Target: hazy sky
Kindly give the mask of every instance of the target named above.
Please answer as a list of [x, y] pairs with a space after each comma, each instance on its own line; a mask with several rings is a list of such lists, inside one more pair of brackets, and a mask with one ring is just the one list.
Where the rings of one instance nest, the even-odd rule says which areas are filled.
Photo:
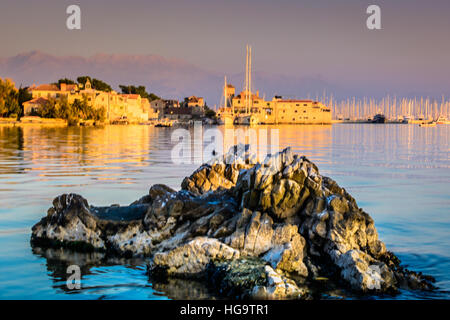
[[[126, 1], [110, 0], [69, 1], [55, 0], [2, 0], [0, 14], [0, 57], [6, 57], [33, 50], [39, 50], [58, 55], [77, 55], [88, 56], [99, 53], [158, 54], [166, 57], [182, 59], [209, 70], [231, 73], [243, 70], [245, 43], [252, 44], [254, 54], [254, 70], [258, 71], [300, 76], [320, 76], [335, 82], [358, 86], [377, 85], [407, 87], [411, 90], [433, 88], [450, 94], [450, 0], [417, 1], [413, 0], [368, 1], [362, 0], [304, 0], [279, 0], [275, 1], [259, 0], [229, 0], [225, 1], [203, 0], [130, 0]], [[82, 11], [82, 31], [69, 31], [66, 27], [66, 7], [71, 4], [79, 4]], [[382, 30], [372, 31], [366, 28], [366, 8], [371, 4], [380, 4], [382, 15]]]

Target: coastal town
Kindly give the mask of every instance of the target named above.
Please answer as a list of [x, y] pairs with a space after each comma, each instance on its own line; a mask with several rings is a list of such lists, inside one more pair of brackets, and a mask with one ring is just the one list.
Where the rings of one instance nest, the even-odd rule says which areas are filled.
[[[26, 89], [29, 99], [22, 102], [19, 108], [20, 115], [16, 113], [8, 115], [12, 121], [19, 117], [21, 122], [38, 122], [45, 121], [45, 118], [55, 120], [69, 120], [64, 112], [45, 112], [49, 109], [63, 110], [65, 106], [84, 105], [84, 109], [92, 110], [91, 115], [86, 115], [82, 107], [76, 108], [74, 118], [78, 119], [78, 124], [88, 122], [106, 124], [154, 124], [162, 121], [187, 120], [204, 117], [206, 108], [204, 98], [195, 96], [187, 97], [181, 102], [171, 99], [162, 99], [153, 94], [149, 95], [145, 91], [145, 87], [141, 86], [137, 93], [130, 93], [129, 87], [123, 88], [121, 94], [113, 90], [97, 89], [91, 82], [90, 77], [86, 77], [86, 83], [77, 83], [68, 79], [61, 79], [58, 83], [33, 85]], [[14, 85], [12, 81], [7, 79], [5, 82], [14, 90]]]
[[180, 101], [173, 98], [163, 98], [153, 93], [148, 93], [145, 86], [119, 85], [120, 92], [113, 90], [111, 86], [104, 81], [88, 76], [81, 76], [75, 80], [64, 78], [56, 82], [17, 88], [11, 79], [0, 80], [0, 123], [22, 124], [27, 123], [39, 123], [69, 125], [141, 124], [162, 127], [191, 124], [195, 121], [201, 121], [205, 124], [232, 125], [299, 124], [328, 125], [334, 123], [412, 123], [427, 127], [439, 124], [450, 124], [448, 117], [450, 109], [450, 102], [443, 97], [441, 102], [427, 98], [408, 98], [398, 99], [387, 96], [381, 100], [362, 98], [355, 98], [338, 101], [332, 95], [313, 98], [285, 98], [276, 94], [270, 101], [260, 96], [260, 92], [252, 86], [252, 47], [246, 45], [245, 78], [242, 89], [239, 93], [233, 84], [228, 83], [225, 75], [220, 105], [210, 108], [203, 97], [191, 95]]
[[[327, 124], [331, 123], [331, 110], [319, 102], [311, 100], [302, 100], [284, 99], [276, 95], [272, 100], [267, 101], [260, 97], [258, 90], [254, 93], [247, 89], [237, 94], [234, 86], [230, 84], [225, 84], [224, 91], [227, 104], [219, 109], [217, 113], [206, 105], [204, 98], [195, 96], [186, 97], [183, 101], [172, 99], [163, 99], [156, 96], [146, 97], [138, 93], [121, 93], [96, 89], [89, 78], [85, 83], [75, 83], [71, 80], [63, 79], [58, 83], [34, 85], [26, 89], [30, 99], [22, 102], [19, 119], [23, 123], [44, 122], [46, 118], [54, 120], [60, 117], [50, 117], [45, 112], [52, 104], [61, 109], [64, 104], [71, 105], [85, 103], [93, 112], [94, 116], [90, 118], [82, 117], [78, 124], [87, 122], [107, 124], [140, 124], [171, 125], [175, 123], [187, 123], [192, 120], [201, 120], [211, 123], [226, 123], [232, 117], [231, 123], [242, 124], [251, 124], [242, 121], [249, 113], [253, 118], [258, 117], [256, 121], [263, 124], [294, 123], [308, 123]], [[10, 119], [15, 122], [18, 116], [15, 112]], [[11, 84], [11, 80], [6, 80]]]
[[87, 76], [79, 76], [76, 81], [67, 78], [61, 79], [54, 83], [34, 85], [23, 89], [16, 89], [13, 81], [8, 79], [2, 80], [2, 95], [9, 99], [4, 99], [3, 106], [0, 115], [4, 117], [0, 121], [27, 123], [58, 122], [74, 125], [101, 124], [149, 124], [159, 126], [171, 126], [175, 124], [190, 124], [194, 119], [210, 124], [239, 124], [243, 125], [264, 124], [331, 124], [332, 120], [331, 109], [320, 102], [308, 99], [284, 99], [280, 96], [274, 96], [272, 100], [266, 100], [261, 97], [258, 90], [253, 90], [252, 83], [252, 66], [251, 46], [246, 46], [245, 81], [243, 89], [240, 93], [236, 93], [236, 88], [225, 81], [223, 88], [223, 104], [218, 108], [210, 109], [207, 105], [204, 98], [193, 95], [185, 98], [181, 101], [174, 99], [164, 99], [152, 93], [147, 93], [145, 86], [132, 86], [120, 85], [121, 92], [116, 92], [106, 82]]

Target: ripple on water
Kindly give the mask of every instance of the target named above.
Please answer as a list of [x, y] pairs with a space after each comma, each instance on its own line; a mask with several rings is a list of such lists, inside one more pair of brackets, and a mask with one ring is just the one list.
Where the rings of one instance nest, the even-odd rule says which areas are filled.
[[[146, 276], [144, 261], [107, 261], [93, 262], [86, 257], [66, 251], [60, 252], [40, 252], [30, 249], [30, 227], [44, 216], [54, 197], [63, 193], [74, 192], [85, 196], [91, 204], [101, 206], [113, 203], [128, 204], [146, 194], [151, 184], [164, 183], [178, 190], [182, 179], [197, 168], [196, 164], [175, 165], [171, 161], [171, 129], [160, 129], [146, 126], [108, 126], [101, 128], [71, 128], [8, 127], [0, 126], [0, 299], [158, 299], [196, 297], [212, 297], [206, 288], [195, 282], [174, 281], [167, 283], [152, 283]], [[391, 250], [398, 254], [404, 264], [415, 270], [434, 276], [439, 290], [432, 292], [401, 291], [401, 295], [376, 297], [382, 299], [421, 299], [450, 298], [450, 172], [449, 149], [450, 126], [438, 126], [428, 131], [413, 125], [387, 125], [383, 126], [339, 124], [331, 126], [279, 126], [280, 147], [292, 146], [294, 152], [305, 155], [319, 166], [321, 173], [331, 177], [352, 194], [362, 208], [373, 217], [381, 238]], [[65, 290], [66, 266], [74, 261], [83, 265], [83, 285], [80, 291]]]

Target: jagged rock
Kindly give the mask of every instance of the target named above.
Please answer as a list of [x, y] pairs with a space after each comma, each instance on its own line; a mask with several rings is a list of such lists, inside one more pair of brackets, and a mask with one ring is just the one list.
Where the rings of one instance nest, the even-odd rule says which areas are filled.
[[[358, 292], [374, 293], [393, 292], [401, 288], [433, 290], [433, 278], [404, 269], [395, 255], [388, 251], [378, 236], [373, 219], [359, 207], [354, 199], [332, 179], [320, 175], [318, 168], [306, 158], [292, 154], [290, 147], [268, 157], [259, 164], [249, 146], [239, 145], [231, 148], [227, 154], [216, 157], [184, 179], [180, 192], [160, 184], [151, 187], [148, 194], [127, 207], [114, 206], [106, 208], [90, 207], [85, 199], [77, 195], [64, 195], [56, 198], [46, 217], [33, 227], [32, 238], [33, 245], [73, 246], [81, 250], [90, 249], [122, 254], [149, 256], [151, 263], [151, 274], [167, 277], [201, 277], [213, 272], [225, 287], [239, 287], [238, 283], [246, 283], [235, 294], [241, 296], [267, 298], [309, 298], [308, 291], [297, 281], [327, 277]], [[242, 261], [257, 261], [246, 269]]]
[[32, 242], [54, 246], [65, 246], [77, 249], [107, 251], [115, 251], [122, 254], [139, 255], [148, 253], [151, 249], [151, 241], [140, 220], [145, 212], [146, 206], [135, 205], [123, 208], [115, 206], [107, 208], [91, 208], [85, 198], [75, 194], [64, 194], [54, 199], [53, 206], [49, 209], [46, 217], [32, 228]]
[[385, 291], [395, 286], [396, 282], [393, 272], [382, 262], [378, 262], [367, 254], [358, 250], [350, 250], [343, 254], [335, 253], [339, 256], [335, 259], [337, 264], [341, 269], [341, 276], [354, 288], [366, 291], [372, 290]]
[[50, 241], [54, 243], [68, 244], [72, 244], [72, 246], [83, 245], [92, 249], [105, 249], [105, 243], [101, 236], [101, 232], [97, 225], [98, 219], [90, 213], [88, 202], [80, 196], [72, 194], [67, 195], [65, 194], [54, 199], [53, 206], [48, 211], [46, 217], [33, 227], [32, 231], [34, 240]]
[[152, 273], [157, 273], [159, 274], [163, 272], [167, 275], [173, 275], [185, 277], [193, 277], [198, 276], [203, 272], [204, 272], [209, 262], [216, 259], [223, 259], [227, 260], [239, 258], [240, 255], [238, 251], [226, 245], [215, 239], [204, 237], [199, 237], [180, 247], [174, 249], [168, 252], [159, 252], [154, 255], [153, 260]]
[[271, 300], [286, 299], [309, 299], [310, 297], [308, 290], [305, 288], [299, 288], [296, 283], [292, 280], [288, 278], [277, 272], [269, 266], [265, 266], [265, 271], [267, 280], [265, 285], [262, 285], [253, 287], [251, 294], [251, 297], [255, 299], [267, 299]]
[[182, 189], [189, 191], [196, 195], [200, 195], [220, 189], [229, 189], [234, 186], [237, 182], [240, 170], [243, 169], [252, 167], [256, 162], [256, 156], [252, 153], [250, 151], [249, 145], [238, 145], [230, 148], [230, 149], [225, 155], [217, 156], [207, 163], [199, 167], [191, 176], [184, 179], [181, 185]]
[[265, 270], [266, 263], [258, 258], [250, 257], [242, 257], [242, 258], [231, 260], [213, 260], [207, 265], [206, 274], [207, 281], [211, 286], [219, 289], [218, 293], [223, 296], [231, 298], [252, 298], [252, 289], [256, 286], [265, 286], [267, 282]]
[[308, 275], [308, 271], [304, 261], [306, 250], [306, 241], [298, 232], [297, 226], [292, 225], [281, 225], [276, 228], [272, 240], [273, 247], [261, 258], [268, 262], [274, 269], [291, 273], [295, 273], [306, 278]]

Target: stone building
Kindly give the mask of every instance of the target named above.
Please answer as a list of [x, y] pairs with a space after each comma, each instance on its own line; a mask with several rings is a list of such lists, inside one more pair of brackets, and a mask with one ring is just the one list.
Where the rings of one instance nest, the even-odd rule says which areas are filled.
[[186, 98], [186, 103], [184, 104], [188, 107], [199, 107], [203, 108], [205, 106], [205, 102], [203, 97], [189, 96], [191, 97]]
[[43, 105], [49, 98], [60, 99], [65, 97], [70, 104], [77, 100], [82, 100], [86, 99], [87, 103], [97, 109], [104, 108], [106, 115], [108, 121], [114, 121], [120, 119], [126, 119], [131, 122], [140, 122], [149, 120], [149, 112], [154, 118], [154, 112], [150, 112], [151, 105], [147, 99], [142, 99], [140, 95], [134, 94], [120, 94], [114, 91], [108, 92], [93, 89], [89, 79], [84, 86], [73, 84], [46, 84], [30, 87], [30, 91], [33, 99], [26, 104], [24, 110], [25, 115], [30, 115], [34, 109], [34, 112]]
[[28, 116], [33, 114], [41, 108], [41, 106], [48, 102], [49, 101], [47, 98], [41, 97], [37, 97], [23, 103], [24, 111], [24, 115]]
[[259, 92], [254, 93], [245, 90], [235, 96], [235, 87], [229, 84], [224, 89], [224, 94], [227, 98], [227, 109], [221, 108], [218, 113], [218, 117], [243, 114], [251, 114], [256, 116], [259, 123], [268, 124], [331, 124], [331, 109], [319, 102], [311, 100], [291, 99], [284, 99], [279, 96], [275, 96], [272, 100], [267, 101], [259, 96]]

